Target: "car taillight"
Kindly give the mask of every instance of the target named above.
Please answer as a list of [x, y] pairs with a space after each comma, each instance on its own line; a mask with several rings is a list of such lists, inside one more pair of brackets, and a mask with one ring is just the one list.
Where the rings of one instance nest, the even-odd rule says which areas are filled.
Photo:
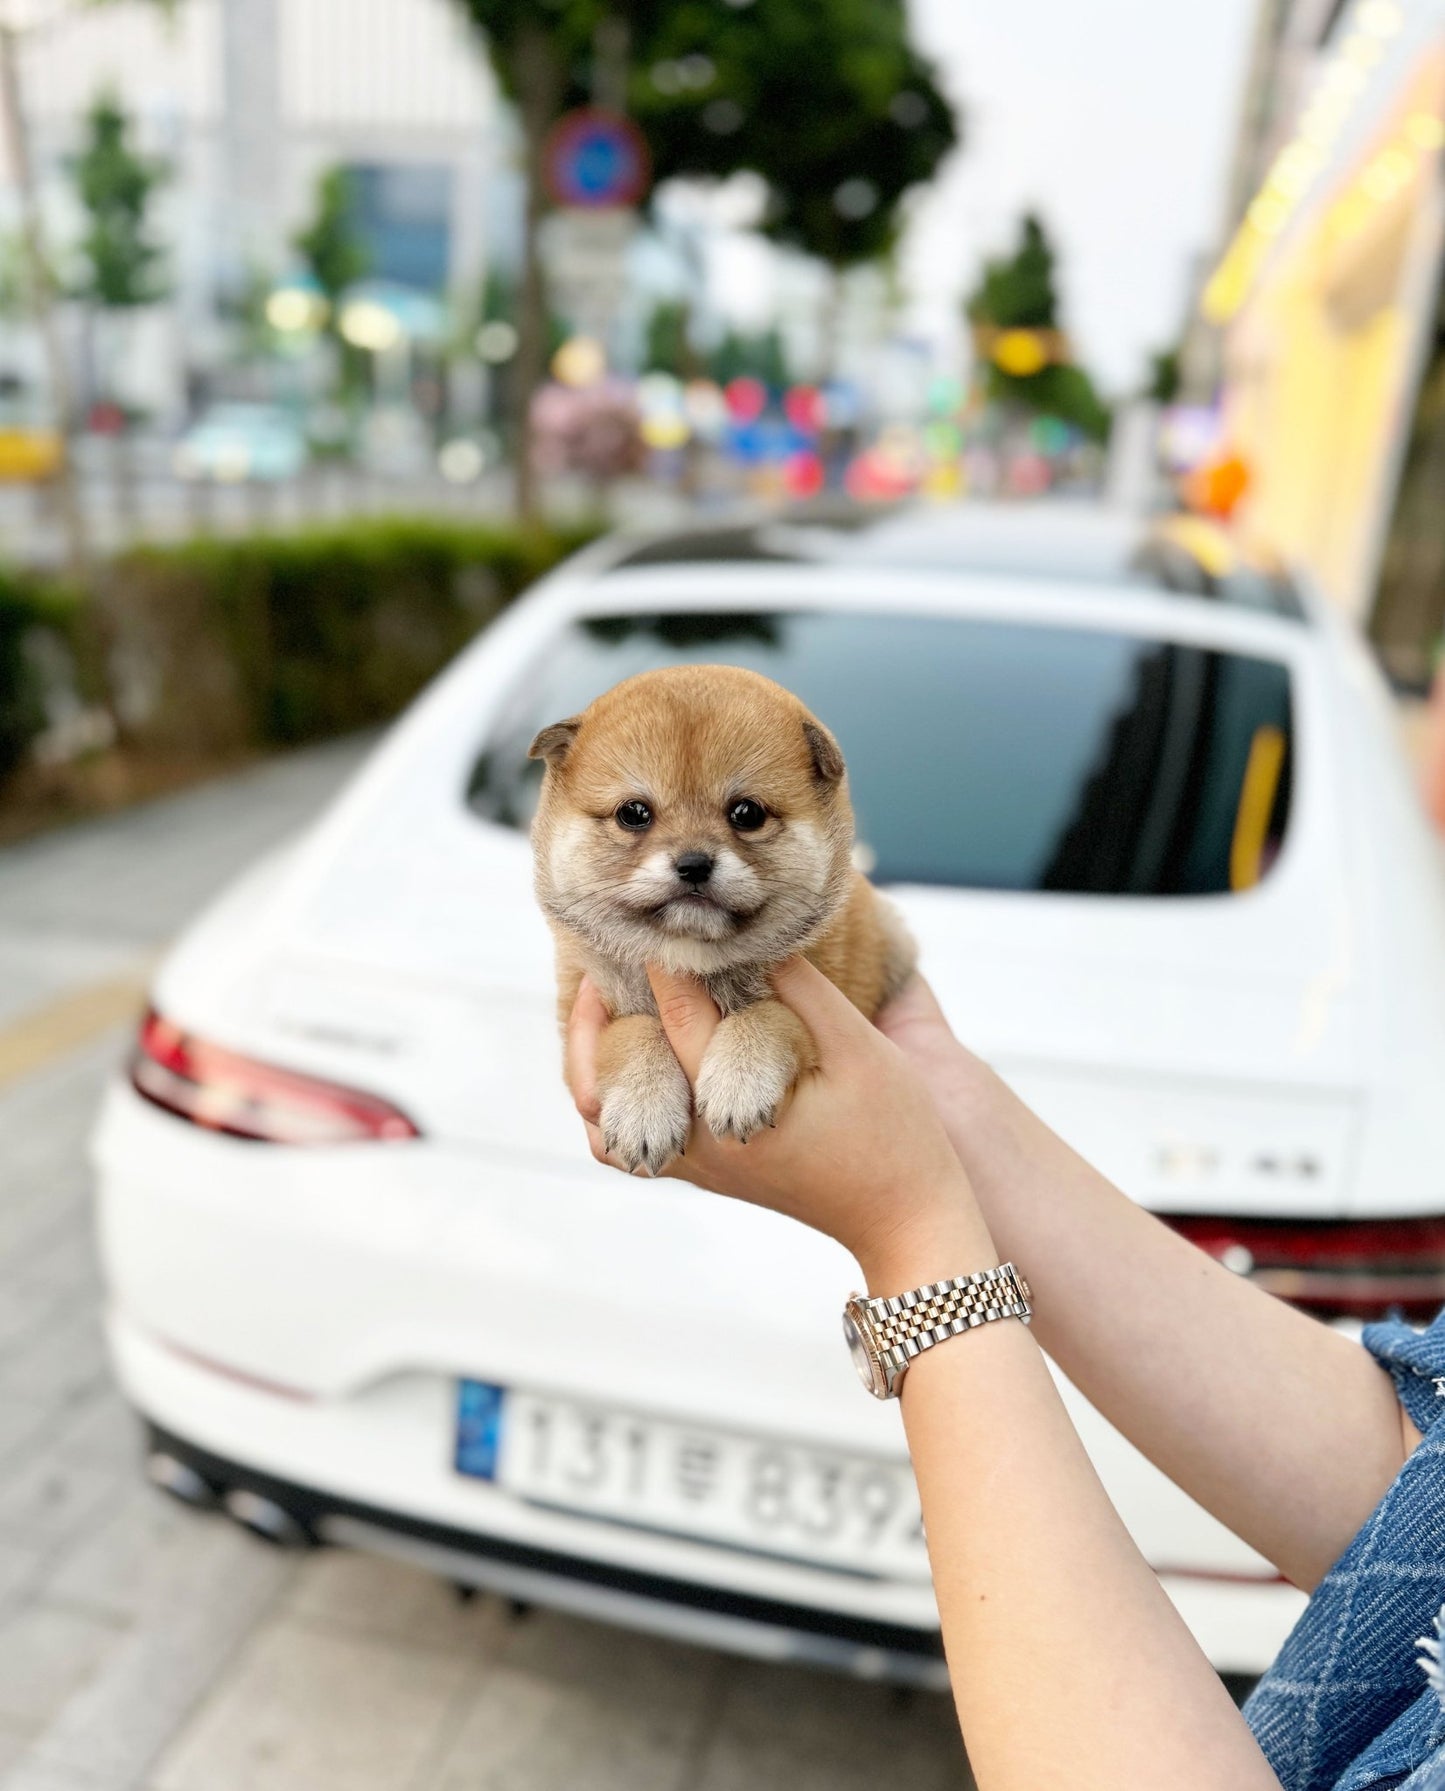
[[1432, 1319], [1445, 1303], [1445, 1216], [1364, 1221], [1336, 1220], [1295, 1221], [1240, 1219], [1227, 1217], [1162, 1215], [1173, 1228], [1232, 1269], [1249, 1276], [1268, 1291], [1320, 1315], [1373, 1319], [1396, 1307], [1411, 1319]]
[[144, 1016], [130, 1065], [131, 1083], [142, 1096], [169, 1112], [208, 1129], [247, 1140], [295, 1145], [322, 1145], [369, 1141], [394, 1141], [419, 1137], [419, 1130], [407, 1116], [385, 1100], [354, 1089], [250, 1059], [195, 1037], [151, 1010]]

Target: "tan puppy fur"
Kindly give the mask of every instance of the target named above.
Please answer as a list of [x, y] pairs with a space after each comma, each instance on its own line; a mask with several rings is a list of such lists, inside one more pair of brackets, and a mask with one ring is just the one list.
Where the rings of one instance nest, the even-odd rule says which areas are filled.
[[703, 978], [724, 1017], [704, 1059], [696, 1090], [697, 1113], [717, 1136], [744, 1139], [773, 1122], [799, 1075], [817, 1063], [812, 1039], [794, 1014], [770, 995], [769, 969], [803, 952], [870, 1018], [905, 982], [915, 963], [912, 944], [895, 912], [850, 865], [854, 831], [843, 760], [834, 738], [793, 695], [755, 672], [699, 664], [659, 670], [626, 680], [574, 717], [541, 730], [530, 751], [548, 765], [532, 834], [537, 893], [557, 941], [560, 1013], [565, 1025], [584, 972], [595, 982], [615, 1019], [603, 1034], [598, 1066], [602, 1130], [611, 1152], [627, 1167], [657, 1173], [684, 1148], [692, 1117], [692, 1093], [661, 1029], [645, 969], [648, 962]]

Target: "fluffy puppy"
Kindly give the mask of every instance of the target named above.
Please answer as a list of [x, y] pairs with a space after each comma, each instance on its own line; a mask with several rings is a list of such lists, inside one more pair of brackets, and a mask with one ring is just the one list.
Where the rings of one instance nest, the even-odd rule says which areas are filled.
[[657, 1173], [686, 1146], [693, 1096], [659, 1023], [645, 968], [649, 963], [702, 978], [724, 1017], [704, 1058], [696, 1089], [697, 1113], [716, 1136], [743, 1140], [772, 1123], [799, 1075], [817, 1063], [813, 1041], [797, 1017], [770, 994], [769, 969], [802, 951], [870, 1018], [905, 983], [914, 963], [913, 946], [895, 912], [850, 865], [854, 831], [843, 758], [833, 737], [794, 695], [756, 673], [729, 666], [691, 665], [648, 672], [619, 684], [578, 715], [543, 728], [529, 750], [547, 765], [533, 832], [536, 890], [557, 942], [560, 1011], [564, 1024], [585, 971], [615, 1017], [602, 1036], [598, 1065], [601, 1127], [609, 1148], [626, 1167]]

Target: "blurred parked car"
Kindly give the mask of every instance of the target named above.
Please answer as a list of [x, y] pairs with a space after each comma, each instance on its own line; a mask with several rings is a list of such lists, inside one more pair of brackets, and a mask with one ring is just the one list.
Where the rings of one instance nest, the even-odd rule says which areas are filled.
[[294, 417], [277, 406], [253, 402], [226, 402], [213, 407], [184, 435], [175, 450], [173, 465], [178, 477], [190, 480], [214, 480], [219, 482], [282, 481], [295, 476], [306, 464], [308, 453], [304, 431]]
[[[836, 1245], [770, 1214], [595, 1166], [561, 1083], [549, 939], [531, 896], [527, 834], [540, 769], [524, 756], [533, 733], [634, 671], [682, 660], [729, 660], [775, 675], [836, 729], [846, 749], [865, 857], [904, 910], [953, 1022], [1087, 1157], [1227, 1263], [1330, 1320], [1445, 1299], [1445, 1181], [1438, 1122], [1445, 1067], [1445, 903], [1439, 863], [1397, 758], [1387, 697], [1363, 650], [1332, 613], [1194, 524], [1154, 532], [1090, 511], [966, 509], [770, 523], [591, 548], [500, 619], [422, 698], [315, 828], [255, 870], [192, 929], [162, 967], [129, 1072], [109, 1092], [96, 1145], [111, 1347], [125, 1391], [147, 1422], [155, 1480], [268, 1533], [393, 1552], [469, 1584], [729, 1647], [939, 1681], [936, 1611], [897, 1411], [861, 1395], [838, 1332], [856, 1270]], [[1066, 1387], [1091, 1453], [1134, 1534], [1217, 1665], [1256, 1671], [1272, 1656], [1303, 1598], [1163, 1478]]]
[[0, 483], [42, 483], [54, 478], [61, 468], [64, 446], [60, 433], [22, 381], [14, 373], [0, 373]]

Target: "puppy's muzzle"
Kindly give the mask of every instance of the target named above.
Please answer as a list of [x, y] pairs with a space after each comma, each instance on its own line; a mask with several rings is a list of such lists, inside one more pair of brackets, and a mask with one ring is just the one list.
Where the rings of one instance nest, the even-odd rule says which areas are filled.
[[698, 851], [682, 853], [674, 862], [674, 868], [680, 881], [689, 888], [695, 890], [703, 889], [710, 882], [715, 866], [715, 860], [709, 853]]

